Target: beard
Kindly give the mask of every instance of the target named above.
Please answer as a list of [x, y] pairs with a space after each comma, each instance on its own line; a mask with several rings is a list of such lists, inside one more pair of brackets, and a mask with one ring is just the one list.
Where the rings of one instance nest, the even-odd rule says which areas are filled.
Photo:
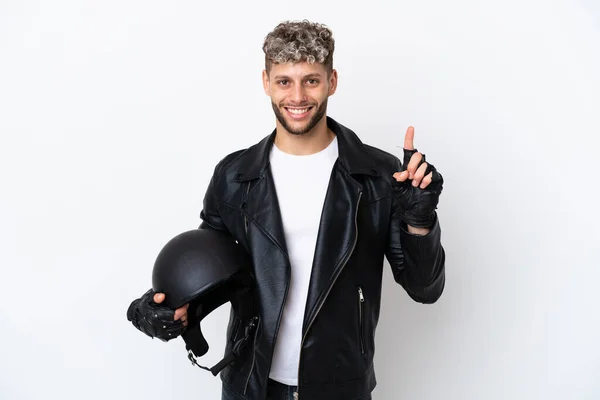
[[284, 128], [288, 132], [295, 135], [302, 135], [312, 130], [323, 117], [325, 115], [327, 107], [327, 98], [319, 107], [313, 117], [309, 120], [307, 124], [302, 127], [297, 128], [293, 128], [287, 121], [279, 107], [277, 107], [272, 101], [272, 107], [274, 112], [277, 119]]

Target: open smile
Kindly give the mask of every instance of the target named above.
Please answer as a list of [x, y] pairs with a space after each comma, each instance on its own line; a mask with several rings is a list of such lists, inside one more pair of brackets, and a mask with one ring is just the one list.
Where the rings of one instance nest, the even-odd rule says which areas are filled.
[[297, 120], [305, 118], [309, 113], [313, 106], [310, 106], [301, 108], [297, 107], [284, 107], [288, 115], [292, 118]]

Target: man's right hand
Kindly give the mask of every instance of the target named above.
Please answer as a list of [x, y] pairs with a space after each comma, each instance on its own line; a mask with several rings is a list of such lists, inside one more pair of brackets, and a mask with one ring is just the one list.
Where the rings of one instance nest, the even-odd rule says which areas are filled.
[[[182, 321], [184, 326], [187, 326], [188, 323], [187, 318], [187, 310], [189, 306], [189, 303], [175, 310], [174, 317], [175, 320], [180, 320]], [[163, 302], [165, 298], [165, 294], [163, 293], [155, 293], [153, 297], [153, 299], [155, 303], [159, 304]]]
[[159, 305], [164, 301], [165, 295], [162, 293], [155, 293], [151, 288], [140, 298], [133, 301], [130, 305], [127, 311], [127, 319], [139, 330], [152, 338], [156, 337], [164, 341], [168, 341], [177, 337], [182, 334], [187, 325], [187, 309], [189, 305], [187, 304], [174, 311], [164, 306]]

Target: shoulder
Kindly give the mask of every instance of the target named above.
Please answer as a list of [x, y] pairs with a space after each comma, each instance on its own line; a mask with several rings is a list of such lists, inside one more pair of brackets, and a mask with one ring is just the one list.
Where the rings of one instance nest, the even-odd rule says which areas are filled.
[[247, 152], [249, 148], [242, 148], [244, 149], [239, 149], [232, 152], [224, 156], [217, 164], [215, 168], [215, 173], [221, 173], [231, 168], [231, 165], [234, 164], [237, 159], [246, 152]]
[[364, 142], [356, 132], [348, 127], [338, 122], [332, 118], [328, 117], [329, 126], [337, 133], [342, 134], [348, 147], [349, 157], [356, 157], [362, 159], [361, 164], [366, 165], [370, 164], [379, 169], [381, 173], [396, 172], [400, 166], [400, 161], [397, 156], [387, 151]]
[[381, 168], [387, 171], [392, 171], [396, 172], [400, 166], [400, 161], [397, 156], [374, 146], [364, 144], [365, 150], [370, 158]]
[[224, 156], [217, 164], [214, 171], [215, 175], [228, 181], [235, 180], [237, 175], [241, 172], [245, 172], [248, 168], [253, 167], [260, 163], [264, 155], [265, 149], [271, 135], [265, 137], [260, 141], [248, 147], [236, 150]]

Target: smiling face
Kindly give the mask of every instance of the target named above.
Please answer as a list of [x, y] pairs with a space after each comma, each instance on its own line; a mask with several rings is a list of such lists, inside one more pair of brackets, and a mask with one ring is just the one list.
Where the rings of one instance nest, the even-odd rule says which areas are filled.
[[337, 86], [337, 71], [333, 69], [329, 76], [323, 64], [318, 63], [297, 62], [299, 63], [272, 64], [269, 72], [263, 70], [263, 84], [265, 92], [271, 99], [273, 109], [279, 124], [290, 134], [301, 135], [311, 131], [323, 117], [326, 113], [328, 97], [334, 94]]

